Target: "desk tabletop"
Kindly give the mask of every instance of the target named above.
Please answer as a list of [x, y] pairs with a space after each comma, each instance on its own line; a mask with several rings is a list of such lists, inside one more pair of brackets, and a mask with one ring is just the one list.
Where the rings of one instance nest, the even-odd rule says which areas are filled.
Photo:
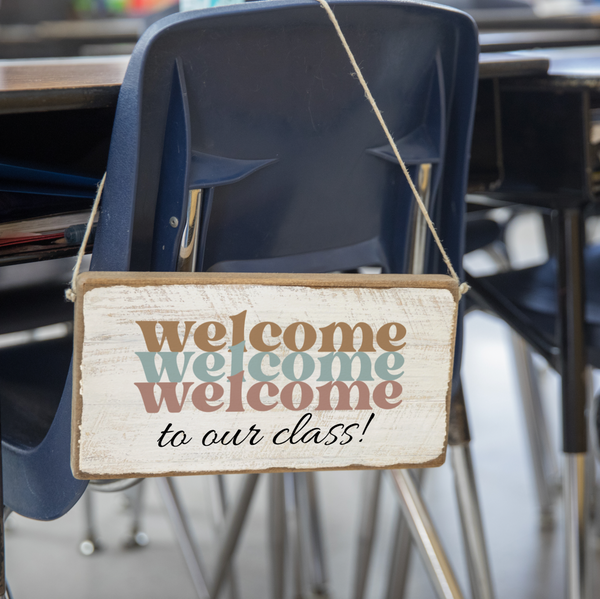
[[590, 78], [596, 78], [600, 77], [600, 46], [592, 46], [590, 47], [579, 47], [548, 49], [540, 49], [525, 51], [514, 52], [512, 55], [533, 59], [536, 58], [546, 58], [549, 62], [548, 74], [553, 76]]
[[600, 43], [600, 29], [592, 28], [588, 29], [560, 29], [490, 32], [479, 34], [481, 52], [507, 52], [538, 48], [553, 48], [583, 46], [591, 46]]
[[[129, 56], [115, 56], [113, 57], [85, 57], [50, 59], [0, 60], [0, 114], [115, 106], [120, 87], [129, 61]], [[485, 79], [489, 78], [543, 75], [547, 72], [549, 60], [542, 56], [524, 56], [496, 53], [490, 53], [480, 56], [480, 78]]]
[[582, 5], [563, 12], [558, 11], [554, 12], [539, 10], [529, 7], [481, 9], [465, 9], [476, 21], [480, 31], [488, 32], [492, 31], [499, 32], [526, 30], [580, 29], [600, 27], [600, 7], [596, 5]]
[[95, 108], [115, 105], [119, 91], [129, 60], [129, 56], [115, 56], [113, 57], [96, 57], [14, 60], [0, 60], [0, 114], [52, 110], [64, 110], [80, 108]]

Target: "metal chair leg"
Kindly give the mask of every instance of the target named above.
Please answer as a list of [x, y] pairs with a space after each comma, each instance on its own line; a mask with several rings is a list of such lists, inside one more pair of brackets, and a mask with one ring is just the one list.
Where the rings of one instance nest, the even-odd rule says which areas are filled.
[[[4, 506], [1, 522], [2, 528], [0, 528], [0, 557], [1, 561], [0, 572], [0, 578], [3, 582], [4, 594], [0, 594], [0, 599], [12, 599], [13, 597], [9, 584], [5, 577], [4, 550], [4, 543], [7, 518], [9, 517], [12, 512], [11, 508]], [[0, 447], [0, 499], [3, 500], [2, 485], [2, 472], [1, 449]]]
[[409, 569], [412, 544], [411, 532], [401, 510], [399, 510], [397, 517], [393, 550], [392, 550], [386, 599], [402, 599], [405, 592]]
[[[386, 599], [402, 599], [406, 588], [412, 551], [412, 539], [411, 532], [401, 508], [398, 514], [391, 560], [390, 564]], [[418, 492], [420, 492], [425, 476], [428, 471], [424, 469], [409, 470], [414, 481]]]
[[453, 468], [455, 486], [459, 510], [472, 595], [473, 599], [494, 599], [494, 595], [482, 521], [470, 449], [470, 434], [464, 397], [461, 384], [452, 397], [449, 430], [449, 439], [451, 463]]
[[[211, 502], [213, 510], [213, 517], [217, 530], [220, 530], [225, 520], [225, 516], [228, 508], [228, 503], [225, 485], [225, 479], [223, 475], [216, 475], [209, 478], [209, 483], [211, 491]], [[229, 590], [229, 595], [230, 599], [237, 599], [238, 595], [237, 578], [236, 580], [233, 564], [230, 564], [227, 570], [225, 583]]]
[[381, 477], [382, 471], [378, 470], [363, 472], [363, 493], [357, 557], [355, 569], [354, 599], [362, 599], [365, 591], [374, 537], [378, 508], [381, 484]]
[[199, 599], [210, 599], [211, 595], [209, 593], [203, 567], [194, 541], [192, 535], [191, 528], [177, 493], [173, 479], [169, 478], [156, 478], [158, 487], [173, 527], [175, 535], [181, 550], [189, 572], [197, 595]]
[[304, 563], [302, 550], [301, 529], [300, 515], [298, 507], [298, 500], [296, 480], [294, 473], [285, 473], [284, 478], [286, 505], [286, 516], [289, 545], [289, 553], [291, 560], [293, 576], [293, 595], [294, 599], [303, 599], [304, 593]]
[[470, 449], [470, 444], [467, 442], [460, 445], [451, 446], [451, 460], [454, 473], [455, 484], [465, 547], [472, 594], [475, 599], [493, 599], [494, 595], [488, 558], [475, 481]]
[[528, 437], [542, 524], [545, 528], [553, 525], [553, 508], [557, 494], [559, 482], [559, 470], [550, 435], [545, 414], [541, 400], [537, 377], [532, 360], [531, 350], [523, 339], [515, 332], [511, 330], [511, 338], [513, 349]]
[[210, 595], [213, 599], [217, 599], [222, 588], [231, 559], [235, 551], [258, 480], [259, 474], [245, 474], [240, 493], [231, 509], [227, 511], [226, 518], [224, 523], [222, 540], [218, 549], [214, 578], [210, 588]]
[[213, 520], [216, 527], [219, 527], [223, 524], [228, 505], [225, 487], [224, 475], [215, 475], [208, 478], [211, 501], [211, 505], [213, 516]]
[[268, 475], [269, 481], [269, 532], [272, 570], [272, 578], [271, 593], [272, 599], [283, 599], [285, 590], [286, 538], [286, 520], [284, 486], [284, 475], [279, 473]]
[[[4, 586], [4, 594], [0, 595], [0, 599], [12, 599], [12, 595], [8, 581], [5, 577], [4, 562], [4, 534], [6, 530], [6, 519], [12, 514], [12, 510], [8, 507], [4, 506], [4, 508], [0, 524], [0, 558], [1, 562], [0, 569], [0, 578], [3, 582]], [[0, 451], [0, 499], [3, 499], [2, 492], [2, 462], [1, 449]]]
[[101, 549], [101, 546], [96, 531], [93, 504], [91, 489], [88, 488], [85, 492], [83, 497], [84, 501], [84, 508], [86, 528], [86, 536], [79, 546], [80, 553], [85, 556], [89, 556]]
[[316, 477], [314, 472], [295, 473], [296, 486], [300, 518], [304, 531], [303, 537], [307, 543], [311, 593], [314, 599], [320, 598], [324, 599], [328, 598], [327, 585], [327, 579], [322, 529], [316, 487]]
[[132, 520], [130, 533], [124, 544], [126, 548], [132, 549], [146, 547], [149, 543], [149, 536], [141, 528], [141, 521], [143, 506], [143, 493], [145, 486], [145, 481], [143, 481], [123, 492], [129, 497], [132, 514]]
[[418, 491], [415, 483], [409, 471], [405, 470], [396, 470], [391, 471], [399, 496], [402, 510], [410, 528], [413, 540], [418, 549], [435, 591], [439, 599], [463, 599], [463, 595], [459, 587], [448, 559], [438, 537], [426, 507]]

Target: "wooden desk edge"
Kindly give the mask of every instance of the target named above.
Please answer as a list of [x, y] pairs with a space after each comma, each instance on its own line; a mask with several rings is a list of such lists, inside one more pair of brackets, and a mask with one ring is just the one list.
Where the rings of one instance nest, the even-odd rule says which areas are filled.
[[[9, 114], [95, 108], [106, 108], [116, 106], [121, 84], [120, 77], [113, 75], [105, 80], [100, 77], [83, 85], [74, 85], [72, 79], [57, 79], [53, 86], [42, 84], [38, 87], [23, 89], [0, 89], [0, 114]], [[497, 53], [480, 54], [479, 65], [481, 79], [539, 75], [543, 75], [548, 71], [549, 60], [540, 57], [528, 58]], [[125, 69], [129, 57], [121, 57], [117, 60], [107, 57], [106, 64], [99, 60], [91, 61], [82, 58], [80, 64], [76, 58], [54, 62], [48, 59], [48, 69], [57, 66], [63, 67], [73, 64], [87, 65], [91, 71], [110, 66]], [[18, 66], [22, 69], [27, 69], [28, 64], [39, 70], [41, 61], [26, 61], [16, 60], [13, 66]], [[9, 66], [10, 60], [0, 61], [0, 68]]]
[[543, 76], [547, 74], [550, 66], [550, 59], [543, 57], [535, 57], [529, 58], [517, 56], [513, 56], [500, 53], [480, 54], [479, 65], [479, 79], [490, 79], [497, 78]]
[[120, 89], [120, 84], [109, 85], [63, 88], [7, 91], [0, 93], [0, 114], [12, 114], [99, 108], [115, 107], [117, 102]]

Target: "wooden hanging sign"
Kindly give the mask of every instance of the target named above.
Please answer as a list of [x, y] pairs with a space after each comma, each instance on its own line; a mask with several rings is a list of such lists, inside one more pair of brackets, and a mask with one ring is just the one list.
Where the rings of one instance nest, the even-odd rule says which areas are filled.
[[438, 466], [445, 458], [458, 299], [457, 285], [450, 277], [398, 275], [296, 275], [209, 273], [84, 273], [77, 280], [73, 390], [72, 468], [76, 477], [87, 479], [210, 473]]

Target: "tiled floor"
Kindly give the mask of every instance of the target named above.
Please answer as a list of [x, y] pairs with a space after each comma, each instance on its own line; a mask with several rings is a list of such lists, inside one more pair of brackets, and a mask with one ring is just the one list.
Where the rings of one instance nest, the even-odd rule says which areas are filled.
[[[564, 552], [560, 500], [556, 506], [556, 525], [552, 530], [541, 530], [507, 328], [495, 318], [475, 312], [466, 318], [466, 337], [463, 372], [473, 440], [472, 447], [497, 599], [551, 599], [564, 597]], [[172, 598], [195, 598], [192, 584], [174, 538], [154, 480], [146, 482], [144, 524], [151, 541], [147, 548], [126, 551], [122, 546], [130, 517], [121, 494], [93, 494], [104, 549], [87, 558], [77, 551], [84, 534], [84, 514], [82, 501], [60, 521], [42, 524], [11, 515], [7, 537], [7, 572], [15, 599]], [[368, 472], [335, 472], [317, 474], [324, 525], [330, 596], [336, 599], [351, 598], [361, 495]], [[261, 478], [235, 562], [240, 598], [270, 598], [267, 523], [266, 477]], [[423, 491], [466, 597], [470, 596], [463, 554], [450, 464], [427, 472]], [[214, 560], [215, 537], [207, 478], [194, 477], [177, 480], [204, 559], [209, 569]], [[381, 500], [377, 537], [367, 591], [368, 598], [381, 599], [385, 596], [391, 538], [398, 507], [390, 482], [386, 477]], [[407, 599], [426, 599], [435, 596], [416, 553], [412, 557]], [[557, 376], [544, 369], [542, 375], [545, 405], [551, 418], [554, 434], [558, 431]], [[526, 263], [537, 250], [520, 245], [513, 259]], [[240, 477], [228, 477], [228, 484], [234, 493]], [[599, 557], [592, 546], [592, 566], [600, 565]]]

